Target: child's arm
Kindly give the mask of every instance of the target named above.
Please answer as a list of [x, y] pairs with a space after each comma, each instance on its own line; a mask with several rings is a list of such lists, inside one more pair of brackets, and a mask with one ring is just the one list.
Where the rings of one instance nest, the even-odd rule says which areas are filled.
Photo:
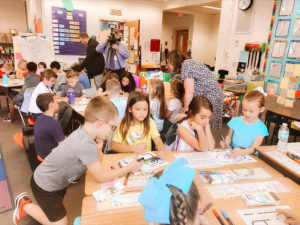
[[205, 128], [205, 134], [207, 139], [208, 145], [208, 150], [213, 150], [215, 147], [215, 141], [211, 131], [210, 124], [208, 123]]
[[253, 154], [256, 148], [257, 147], [261, 145], [263, 140], [265, 136], [259, 136], [257, 137], [256, 137], [251, 147], [246, 149], [237, 148], [233, 149], [230, 155], [230, 157], [236, 157], [240, 155], [248, 155]]
[[170, 118], [170, 117], [172, 113], [172, 111], [169, 111], [167, 108], [165, 115], [165, 116], [166, 119]]
[[[192, 146], [195, 150], [200, 151], [208, 151], [208, 146], [204, 130], [201, 126], [198, 125], [194, 122], [192, 122], [191, 128], [197, 131], [198, 135], [198, 139], [186, 128], [182, 126], [179, 126], [178, 129], [178, 134], [188, 145]], [[183, 148], [182, 150], [184, 150]]]
[[160, 137], [161, 136], [156, 136], [158, 137], [153, 138], [153, 141], [158, 151], [157, 156], [162, 159], [165, 160], [166, 160], [167, 156], [166, 157], [166, 152], [165, 147]]
[[220, 143], [220, 144], [223, 149], [230, 146], [232, 138], [233, 132], [232, 128], [231, 130], [230, 128], [227, 135], [225, 138], [225, 142], [221, 140]]
[[124, 153], [132, 152], [137, 153], [143, 153], [147, 147], [146, 143], [142, 143], [130, 145], [121, 144], [121, 143], [114, 141], [112, 141], [112, 150], [117, 152]]

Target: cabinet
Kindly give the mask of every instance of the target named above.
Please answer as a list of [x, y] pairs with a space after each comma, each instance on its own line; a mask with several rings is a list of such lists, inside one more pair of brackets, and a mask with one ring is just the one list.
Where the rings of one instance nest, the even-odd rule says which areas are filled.
[[4, 63], [12, 63], [14, 66], [14, 55], [13, 44], [11, 43], [1, 43], [0, 41], [0, 63], [1, 67]]

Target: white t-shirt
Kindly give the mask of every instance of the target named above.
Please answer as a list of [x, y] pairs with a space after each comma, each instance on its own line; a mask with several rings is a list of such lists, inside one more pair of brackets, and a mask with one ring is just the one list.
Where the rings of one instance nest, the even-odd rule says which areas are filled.
[[47, 93], [52, 93], [52, 90], [47, 87], [43, 82], [40, 82], [36, 87], [33, 92], [31, 97], [29, 106], [28, 111], [32, 113], [43, 113], [38, 107], [36, 103], [37, 96], [40, 94]]
[[180, 100], [176, 98], [174, 98], [170, 100], [168, 104], [167, 109], [170, 111], [172, 111], [172, 113], [169, 119], [172, 123], [175, 123], [175, 117], [180, 113], [182, 109], [182, 105]]

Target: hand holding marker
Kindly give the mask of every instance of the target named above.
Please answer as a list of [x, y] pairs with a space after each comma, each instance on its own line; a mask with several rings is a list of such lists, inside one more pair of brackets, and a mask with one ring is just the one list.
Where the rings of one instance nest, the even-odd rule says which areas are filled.
[[229, 225], [235, 225], [233, 223], [225, 211], [226, 210], [221, 210], [221, 212], [227, 221], [228, 221]]
[[[127, 173], [127, 174], [124, 180], [124, 184], [122, 185], [126, 186], [131, 172]], [[143, 157], [137, 160], [139, 162], [145, 159]]]
[[[225, 146], [229, 148], [231, 146], [227, 146], [223, 135], [221, 133], [220, 135], [221, 139], [225, 144]], [[228, 149], [226, 152], [227, 155], [230, 155], [231, 153], [230, 149], [229, 151]]]

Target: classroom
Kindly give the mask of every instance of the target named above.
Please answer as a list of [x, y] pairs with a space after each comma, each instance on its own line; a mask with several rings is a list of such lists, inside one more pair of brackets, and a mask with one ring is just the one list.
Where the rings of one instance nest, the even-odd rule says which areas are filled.
[[209, 225], [273, 225], [300, 224], [300, 0], [9, 0], [0, 0], [0, 225], [152, 225], [156, 224]]

